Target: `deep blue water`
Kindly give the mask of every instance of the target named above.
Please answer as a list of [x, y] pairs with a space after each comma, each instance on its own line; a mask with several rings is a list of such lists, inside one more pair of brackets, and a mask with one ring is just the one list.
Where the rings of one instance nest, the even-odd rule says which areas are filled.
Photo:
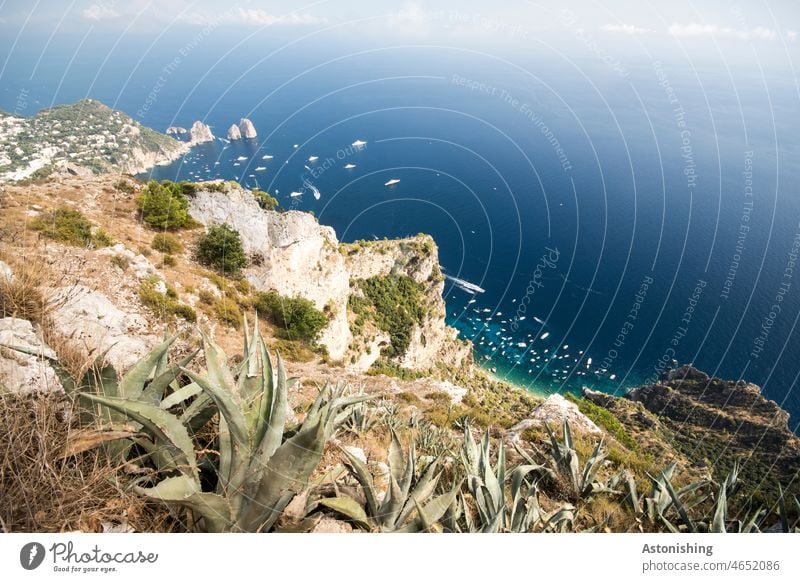
[[[541, 56], [517, 55], [507, 61], [463, 51], [406, 48], [390, 51], [368, 51], [315, 67], [328, 59], [323, 53], [265, 60], [241, 49], [218, 62], [212, 53], [171, 73], [153, 102], [143, 108], [165, 59], [152, 54], [139, 64], [122, 56], [97, 74], [98, 60], [91, 76], [75, 73], [59, 86], [61, 68], [54, 62], [29, 89], [30, 109], [92, 95], [157, 129], [205, 120], [219, 137], [243, 115], [252, 119], [259, 138], [230, 144], [219, 141], [197, 147], [181, 161], [152, 171], [155, 179], [232, 179], [273, 192], [284, 207], [312, 211], [345, 241], [429, 233], [436, 239], [445, 273], [486, 290], [473, 295], [449, 280], [445, 290], [448, 322], [476, 344], [476, 357], [500, 376], [540, 391], [579, 390], [583, 385], [616, 393], [652, 378], [673, 360], [691, 362], [713, 375], [755, 382], [797, 418], [800, 351], [796, 327], [800, 316], [800, 272], [793, 263], [800, 228], [798, 91], [781, 72], [698, 70], [672, 65], [631, 64], [626, 78], [599, 62], [582, 62], [579, 69]], [[4, 89], [0, 106], [13, 111], [23, 80]], [[356, 139], [368, 142], [362, 149], [349, 147]], [[316, 200], [308, 182], [322, 194]]]

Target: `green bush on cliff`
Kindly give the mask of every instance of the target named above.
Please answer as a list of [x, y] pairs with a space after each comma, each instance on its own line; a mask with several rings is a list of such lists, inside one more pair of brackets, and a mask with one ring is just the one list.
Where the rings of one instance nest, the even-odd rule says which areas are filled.
[[269, 210], [275, 210], [278, 208], [279, 204], [278, 200], [272, 196], [267, 192], [263, 191], [259, 189], [253, 189], [251, 192], [256, 199], [259, 205], [262, 209]]
[[375, 321], [379, 328], [389, 334], [391, 345], [383, 349], [383, 355], [389, 358], [400, 356], [407, 351], [415, 324], [421, 324], [427, 312], [425, 308], [425, 297], [423, 287], [408, 276], [403, 275], [399, 276], [388, 276], [374, 277], [360, 281], [359, 286], [368, 302], [357, 300], [350, 303], [351, 309], [357, 308], [356, 317], [363, 316], [364, 310], [370, 307], [374, 312]]
[[247, 265], [248, 261], [243, 249], [240, 234], [228, 225], [211, 226], [207, 233], [200, 237], [197, 252], [197, 257], [199, 262], [222, 273], [235, 276]]
[[162, 281], [158, 276], [149, 276], [142, 280], [139, 289], [139, 297], [142, 303], [153, 310], [162, 317], [173, 315], [181, 318], [189, 322], [196, 322], [197, 318], [197, 314], [191, 306], [182, 303], [178, 300], [176, 291], [171, 286], [166, 286], [166, 291], [162, 292], [159, 288]]
[[301, 297], [287, 297], [272, 291], [257, 294], [253, 304], [259, 314], [268, 319], [277, 329], [278, 335], [288, 340], [301, 340], [313, 344], [328, 321], [324, 314], [309, 300]]
[[143, 190], [141, 195], [137, 201], [142, 220], [152, 228], [172, 230], [188, 226], [193, 222], [188, 213], [188, 202], [183, 184], [167, 181], [159, 183], [152, 179]]

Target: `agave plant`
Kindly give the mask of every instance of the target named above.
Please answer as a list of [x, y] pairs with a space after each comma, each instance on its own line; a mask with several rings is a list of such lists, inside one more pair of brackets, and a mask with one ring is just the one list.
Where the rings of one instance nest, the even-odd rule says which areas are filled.
[[561, 441], [556, 438], [549, 425], [546, 426], [550, 441], [550, 449], [551, 463], [555, 472], [565, 478], [576, 498], [585, 498], [602, 491], [611, 491], [608, 486], [597, 481], [597, 475], [607, 456], [603, 449], [604, 438], [600, 439], [590, 456], [586, 461], [582, 471], [580, 467], [580, 460], [577, 452], [574, 447], [572, 434], [567, 420], [564, 420], [562, 431], [563, 437]]
[[[344, 423], [344, 429], [358, 437], [373, 429], [382, 419], [386, 412], [380, 405], [376, 406], [365, 401], [352, 406], [349, 414]], [[364, 387], [362, 386], [357, 394], [364, 395]]]
[[[169, 365], [168, 351], [180, 335], [176, 334], [166, 338], [141, 359], [120, 378], [114, 367], [105, 362], [105, 353], [98, 357], [93, 365], [89, 366], [80, 378], [75, 378], [57, 358], [44, 355], [56, 373], [67, 395], [73, 398], [88, 394], [136, 401], [159, 406], [168, 388], [174, 391], [180, 390], [177, 380], [185, 366], [189, 365], [200, 351], [196, 350], [175, 364]], [[118, 412], [105, 407], [84, 406], [80, 410], [80, 420], [91, 427], [70, 434], [66, 453], [73, 454], [101, 445], [114, 463], [126, 462], [133, 444], [144, 442], [137, 438], [143, 425]], [[23, 348], [8, 346], [12, 349], [31, 355], [41, 355]]]
[[439, 468], [439, 459], [434, 459], [421, 471], [416, 471], [417, 459], [413, 441], [405, 458], [400, 442], [395, 431], [391, 428], [391, 438], [388, 457], [389, 465], [389, 486], [381, 502], [380, 493], [366, 464], [347, 450], [342, 450], [345, 457], [345, 465], [352, 476], [361, 486], [365, 500], [364, 504], [349, 495], [322, 499], [319, 504], [341, 514], [368, 531], [413, 533], [438, 530], [440, 522], [459, 491], [460, 483], [456, 484], [452, 489], [438, 496], [433, 497], [442, 472]]
[[[346, 416], [348, 407], [369, 398], [364, 396], [343, 397], [344, 387], [322, 389], [302, 423], [290, 437], [284, 440], [289, 382], [281, 358], [277, 357], [277, 373], [273, 374], [272, 362], [256, 322], [252, 339], [246, 337], [245, 348], [246, 357], [236, 371], [230, 370], [224, 351], [204, 334], [203, 343], [207, 372], [203, 375], [183, 369], [191, 383], [172, 395], [172, 399], [159, 405], [121, 396], [114, 397], [84, 394], [84, 398], [121, 414], [142, 425], [152, 438], [159, 472], [168, 476], [151, 487], [136, 486], [135, 490], [142, 495], [190, 509], [201, 518], [205, 529], [212, 532], [234, 531], [247, 532], [268, 531], [294, 496], [303, 490], [320, 460], [326, 443]], [[216, 489], [204, 492], [190, 428], [191, 422], [204, 414], [209, 408], [219, 412], [219, 456]], [[180, 417], [165, 409], [187, 398], [194, 392], [196, 396]]]

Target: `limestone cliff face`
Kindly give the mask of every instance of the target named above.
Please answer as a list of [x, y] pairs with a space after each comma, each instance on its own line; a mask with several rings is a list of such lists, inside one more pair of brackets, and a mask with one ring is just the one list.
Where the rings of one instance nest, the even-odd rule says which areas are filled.
[[424, 287], [430, 313], [421, 324], [415, 325], [409, 346], [398, 362], [402, 367], [420, 371], [429, 369], [434, 361], [459, 367], [472, 354], [469, 344], [457, 341], [457, 331], [445, 324], [445, 303], [443, 297], [444, 282], [438, 260], [438, 251], [432, 238], [426, 235], [418, 235], [412, 238], [400, 240], [363, 242], [347, 253], [347, 267], [351, 280], [368, 279], [373, 277], [402, 275], [407, 276]]
[[242, 139], [242, 135], [240, 130], [237, 125], [233, 124], [229, 128], [227, 132], [227, 138], [232, 141], [238, 140]]
[[153, 167], [159, 165], [166, 165], [179, 158], [190, 150], [191, 144], [184, 142], [176, 142], [175, 146], [168, 149], [162, 148], [155, 150], [146, 150], [138, 147], [132, 148], [126, 159], [120, 163], [121, 171], [128, 173], [135, 174], [144, 172]]
[[242, 138], [247, 139], [252, 139], [257, 137], [257, 132], [253, 124], [250, 119], [244, 118], [240, 119], [239, 127], [240, 133]]
[[469, 345], [456, 340], [457, 331], [444, 325], [445, 305], [442, 297], [443, 283], [439, 268], [436, 248], [431, 238], [422, 235], [410, 239], [364, 243], [357, 246], [340, 244], [332, 228], [320, 225], [311, 214], [296, 211], [278, 212], [262, 210], [248, 190], [232, 188], [226, 193], [200, 191], [191, 201], [189, 210], [193, 218], [206, 225], [226, 223], [241, 233], [245, 250], [255, 259], [246, 272], [248, 280], [257, 290], [274, 290], [283, 295], [305, 297], [329, 315], [330, 323], [319, 338], [333, 360], [341, 360], [357, 369], [367, 369], [380, 355], [380, 350], [388, 341], [386, 334], [378, 333], [361, 348], [354, 347], [348, 317], [348, 306], [353, 281], [388, 275], [405, 275], [424, 286], [426, 299], [430, 306], [429, 313], [422, 324], [415, 326], [409, 346], [397, 362], [400, 366], [415, 370], [429, 369], [436, 363], [445, 361], [460, 365], [471, 355]]
[[194, 122], [189, 131], [190, 142], [194, 145], [214, 140], [214, 136], [209, 126], [199, 121]]

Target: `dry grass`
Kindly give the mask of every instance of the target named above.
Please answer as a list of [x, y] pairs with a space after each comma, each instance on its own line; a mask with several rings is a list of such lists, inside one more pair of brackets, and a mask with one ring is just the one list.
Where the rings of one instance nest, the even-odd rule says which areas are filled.
[[72, 429], [64, 419], [70, 416], [69, 404], [59, 396], [18, 396], [0, 393], [0, 526], [4, 532], [23, 532], [102, 531], [103, 522], [128, 524], [137, 531], [174, 531], [178, 526], [165, 509], [149, 504], [132, 492], [126, 492], [115, 484], [118, 477], [125, 481], [120, 469], [109, 465], [106, 456], [99, 450], [85, 452], [75, 457], [62, 458], [65, 445]]
[[27, 268], [16, 271], [12, 281], [4, 277], [0, 278], [0, 317], [14, 317], [40, 323], [45, 315], [46, 301], [40, 290], [41, 274], [35, 268]]

